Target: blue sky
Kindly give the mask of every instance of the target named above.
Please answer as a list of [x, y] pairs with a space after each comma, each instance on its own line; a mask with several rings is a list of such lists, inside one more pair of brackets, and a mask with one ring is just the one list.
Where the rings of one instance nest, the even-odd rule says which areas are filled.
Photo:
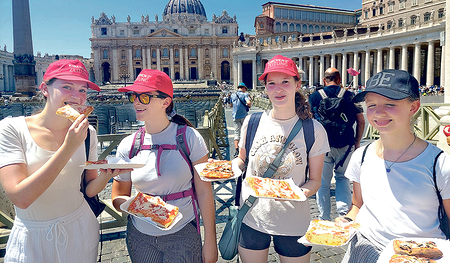
[[[105, 12], [108, 17], [115, 16], [117, 22], [126, 22], [126, 18], [129, 14], [132, 22], [139, 22], [141, 15], [149, 15], [151, 21], [155, 20], [153, 15], [157, 14], [160, 20], [165, 7], [169, 0], [148, 0], [144, 1], [130, 0], [80, 0], [76, 1], [56, 0], [29, 0], [30, 7], [34, 55], [38, 52], [52, 54], [82, 55], [84, 57], [90, 57], [91, 17], [98, 19], [101, 12]], [[212, 15], [220, 16], [223, 10], [227, 11], [230, 16], [236, 15], [239, 28], [239, 32], [254, 34], [254, 18], [262, 13], [262, 5], [269, 1], [247, 0], [202, 0], [206, 12], [208, 21], [212, 20]], [[2, 51], [6, 43], [8, 52], [13, 52], [12, 13], [12, 0], [0, 0], [0, 46]], [[276, 1], [285, 3], [304, 4], [354, 10], [361, 8], [361, 0], [336, 1], [330, 0], [307, 1]]]

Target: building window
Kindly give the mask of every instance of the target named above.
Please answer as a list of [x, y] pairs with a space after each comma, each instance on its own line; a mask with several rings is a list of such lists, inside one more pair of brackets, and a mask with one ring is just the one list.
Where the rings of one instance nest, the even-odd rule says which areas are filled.
[[411, 0], [411, 5], [413, 6], [417, 6], [417, 0]]
[[368, 11], [365, 11], [365, 18], [368, 19]]
[[380, 15], [382, 15], [384, 11], [383, 7], [380, 7], [379, 12]]
[[169, 53], [167, 48], [164, 48], [163, 51], [163, 57], [168, 57], [169, 56], [168, 52]]
[[174, 31], [173, 29], [174, 33], [178, 33], [178, 29], [174, 29]]
[[195, 48], [191, 48], [190, 56], [192, 57], [196, 57], [196, 49]]
[[405, 4], [406, 0], [399, 0], [399, 9], [405, 9]]
[[133, 32], [134, 35], [139, 35], [139, 29], [134, 29]]
[[122, 59], [126, 59], [126, 55], [125, 50], [122, 50], [121, 53], [121, 57]]
[[189, 29], [189, 34], [195, 34], [195, 29], [191, 29], [193, 28]]
[[428, 12], [424, 14], [424, 22], [430, 21], [431, 19], [431, 13]]
[[409, 24], [414, 25], [416, 24], [417, 17], [414, 15], [415, 16], [411, 16], [410, 20], [411, 18], [411, 23]]
[[154, 33], [155, 31], [156, 30], [152, 29], [151, 28], [150, 33]]
[[228, 34], [228, 27], [224, 26], [223, 28], [222, 26], [222, 34]]
[[107, 35], [107, 28], [101, 28], [101, 35]]
[[209, 58], [209, 49], [205, 49], [205, 58]]
[[388, 12], [393, 12], [394, 11], [394, 7], [395, 3], [394, 2], [390, 2], [388, 5]]
[[109, 50], [105, 49], [103, 51], [103, 59], [108, 59], [108, 51]]
[[404, 23], [403, 19], [399, 19], [398, 22], [398, 27], [403, 27], [403, 21]]
[[177, 49], [175, 49], [175, 57], [178, 58], [179, 56], [179, 50]]
[[392, 21], [388, 21], [387, 24], [387, 28], [388, 30], [392, 28], [392, 23], [393, 25]]
[[228, 58], [228, 48], [224, 48], [223, 51], [223, 56], [224, 58]]
[[152, 58], [156, 58], [157, 56], [156, 51], [153, 50], [152, 53]]
[[124, 30], [120, 30], [120, 36], [124, 36], [125, 34], [124, 35]]
[[376, 9], [372, 9], [372, 17], [375, 17], [376, 15]]
[[204, 29], [204, 33], [205, 35], [209, 35], [209, 29]]
[[438, 18], [443, 18], [445, 14], [444, 11], [444, 9], [439, 9], [438, 12]]
[[137, 58], [141, 58], [141, 50], [140, 49], [136, 49], [135, 53], [135, 57]]

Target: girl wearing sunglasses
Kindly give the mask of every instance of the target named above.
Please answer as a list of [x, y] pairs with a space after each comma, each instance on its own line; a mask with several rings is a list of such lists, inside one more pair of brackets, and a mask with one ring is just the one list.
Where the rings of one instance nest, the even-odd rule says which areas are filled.
[[[192, 204], [194, 198], [190, 196], [183, 197], [165, 202], [178, 207], [183, 217], [166, 231], [133, 216], [129, 217], [127, 228], [127, 246], [131, 260], [135, 262], [216, 262], [218, 257], [215, 228], [215, 210], [211, 185], [201, 180], [196, 171], [192, 174], [189, 166], [178, 150], [163, 150], [160, 156], [157, 150], [140, 150], [133, 158], [146, 165], [129, 173], [125, 173], [115, 177], [113, 182], [112, 195], [113, 205], [120, 211], [120, 205], [130, 198], [132, 194], [132, 185], [139, 192], [155, 196], [164, 196], [188, 190], [194, 186], [201, 214], [204, 230], [204, 245], [201, 244], [201, 237], [196, 228], [196, 219], [195, 210]], [[164, 144], [177, 145], [176, 136], [179, 125], [187, 125], [185, 143], [190, 152], [189, 157], [193, 165], [208, 161], [208, 150], [202, 137], [183, 116], [172, 114], [173, 108], [173, 86], [171, 80], [165, 73], [158, 70], [144, 69], [138, 76], [133, 85], [121, 88], [119, 92], [127, 92], [128, 99], [134, 105], [137, 120], [145, 122], [145, 133], [142, 145], [160, 145]], [[122, 140], [117, 150], [117, 156], [129, 162], [135, 133]]]

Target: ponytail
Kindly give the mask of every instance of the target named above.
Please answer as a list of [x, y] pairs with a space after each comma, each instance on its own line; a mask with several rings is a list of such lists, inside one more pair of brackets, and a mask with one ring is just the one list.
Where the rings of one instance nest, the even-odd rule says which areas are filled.
[[174, 106], [173, 99], [170, 104], [166, 109], [166, 113], [169, 117], [169, 119], [170, 121], [180, 125], [186, 125], [195, 128], [190, 122], [189, 120], [188, 120], [184, 117], [178, 114], [173, 110]]
[[295, 107], [296, 113], [299, 117], [300, 119], [305, 120], [312, 117], [310, 106], [303, 94], [298, 91], [295, 94]]

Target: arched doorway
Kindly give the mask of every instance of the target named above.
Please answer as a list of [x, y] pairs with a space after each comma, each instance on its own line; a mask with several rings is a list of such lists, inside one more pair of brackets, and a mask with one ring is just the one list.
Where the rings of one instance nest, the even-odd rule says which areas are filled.
[[221, 80], [225, 81], [229, 81], [230, 79], [230, 65], [228, 61], [223, 61], [221, 64]]
[[104, 62], [102, 65], [103, 77], [103, 84], [108, 83], [106, 82], [110, 82], [111, 75], [110, 70], [110, 64], [108, 62]]

